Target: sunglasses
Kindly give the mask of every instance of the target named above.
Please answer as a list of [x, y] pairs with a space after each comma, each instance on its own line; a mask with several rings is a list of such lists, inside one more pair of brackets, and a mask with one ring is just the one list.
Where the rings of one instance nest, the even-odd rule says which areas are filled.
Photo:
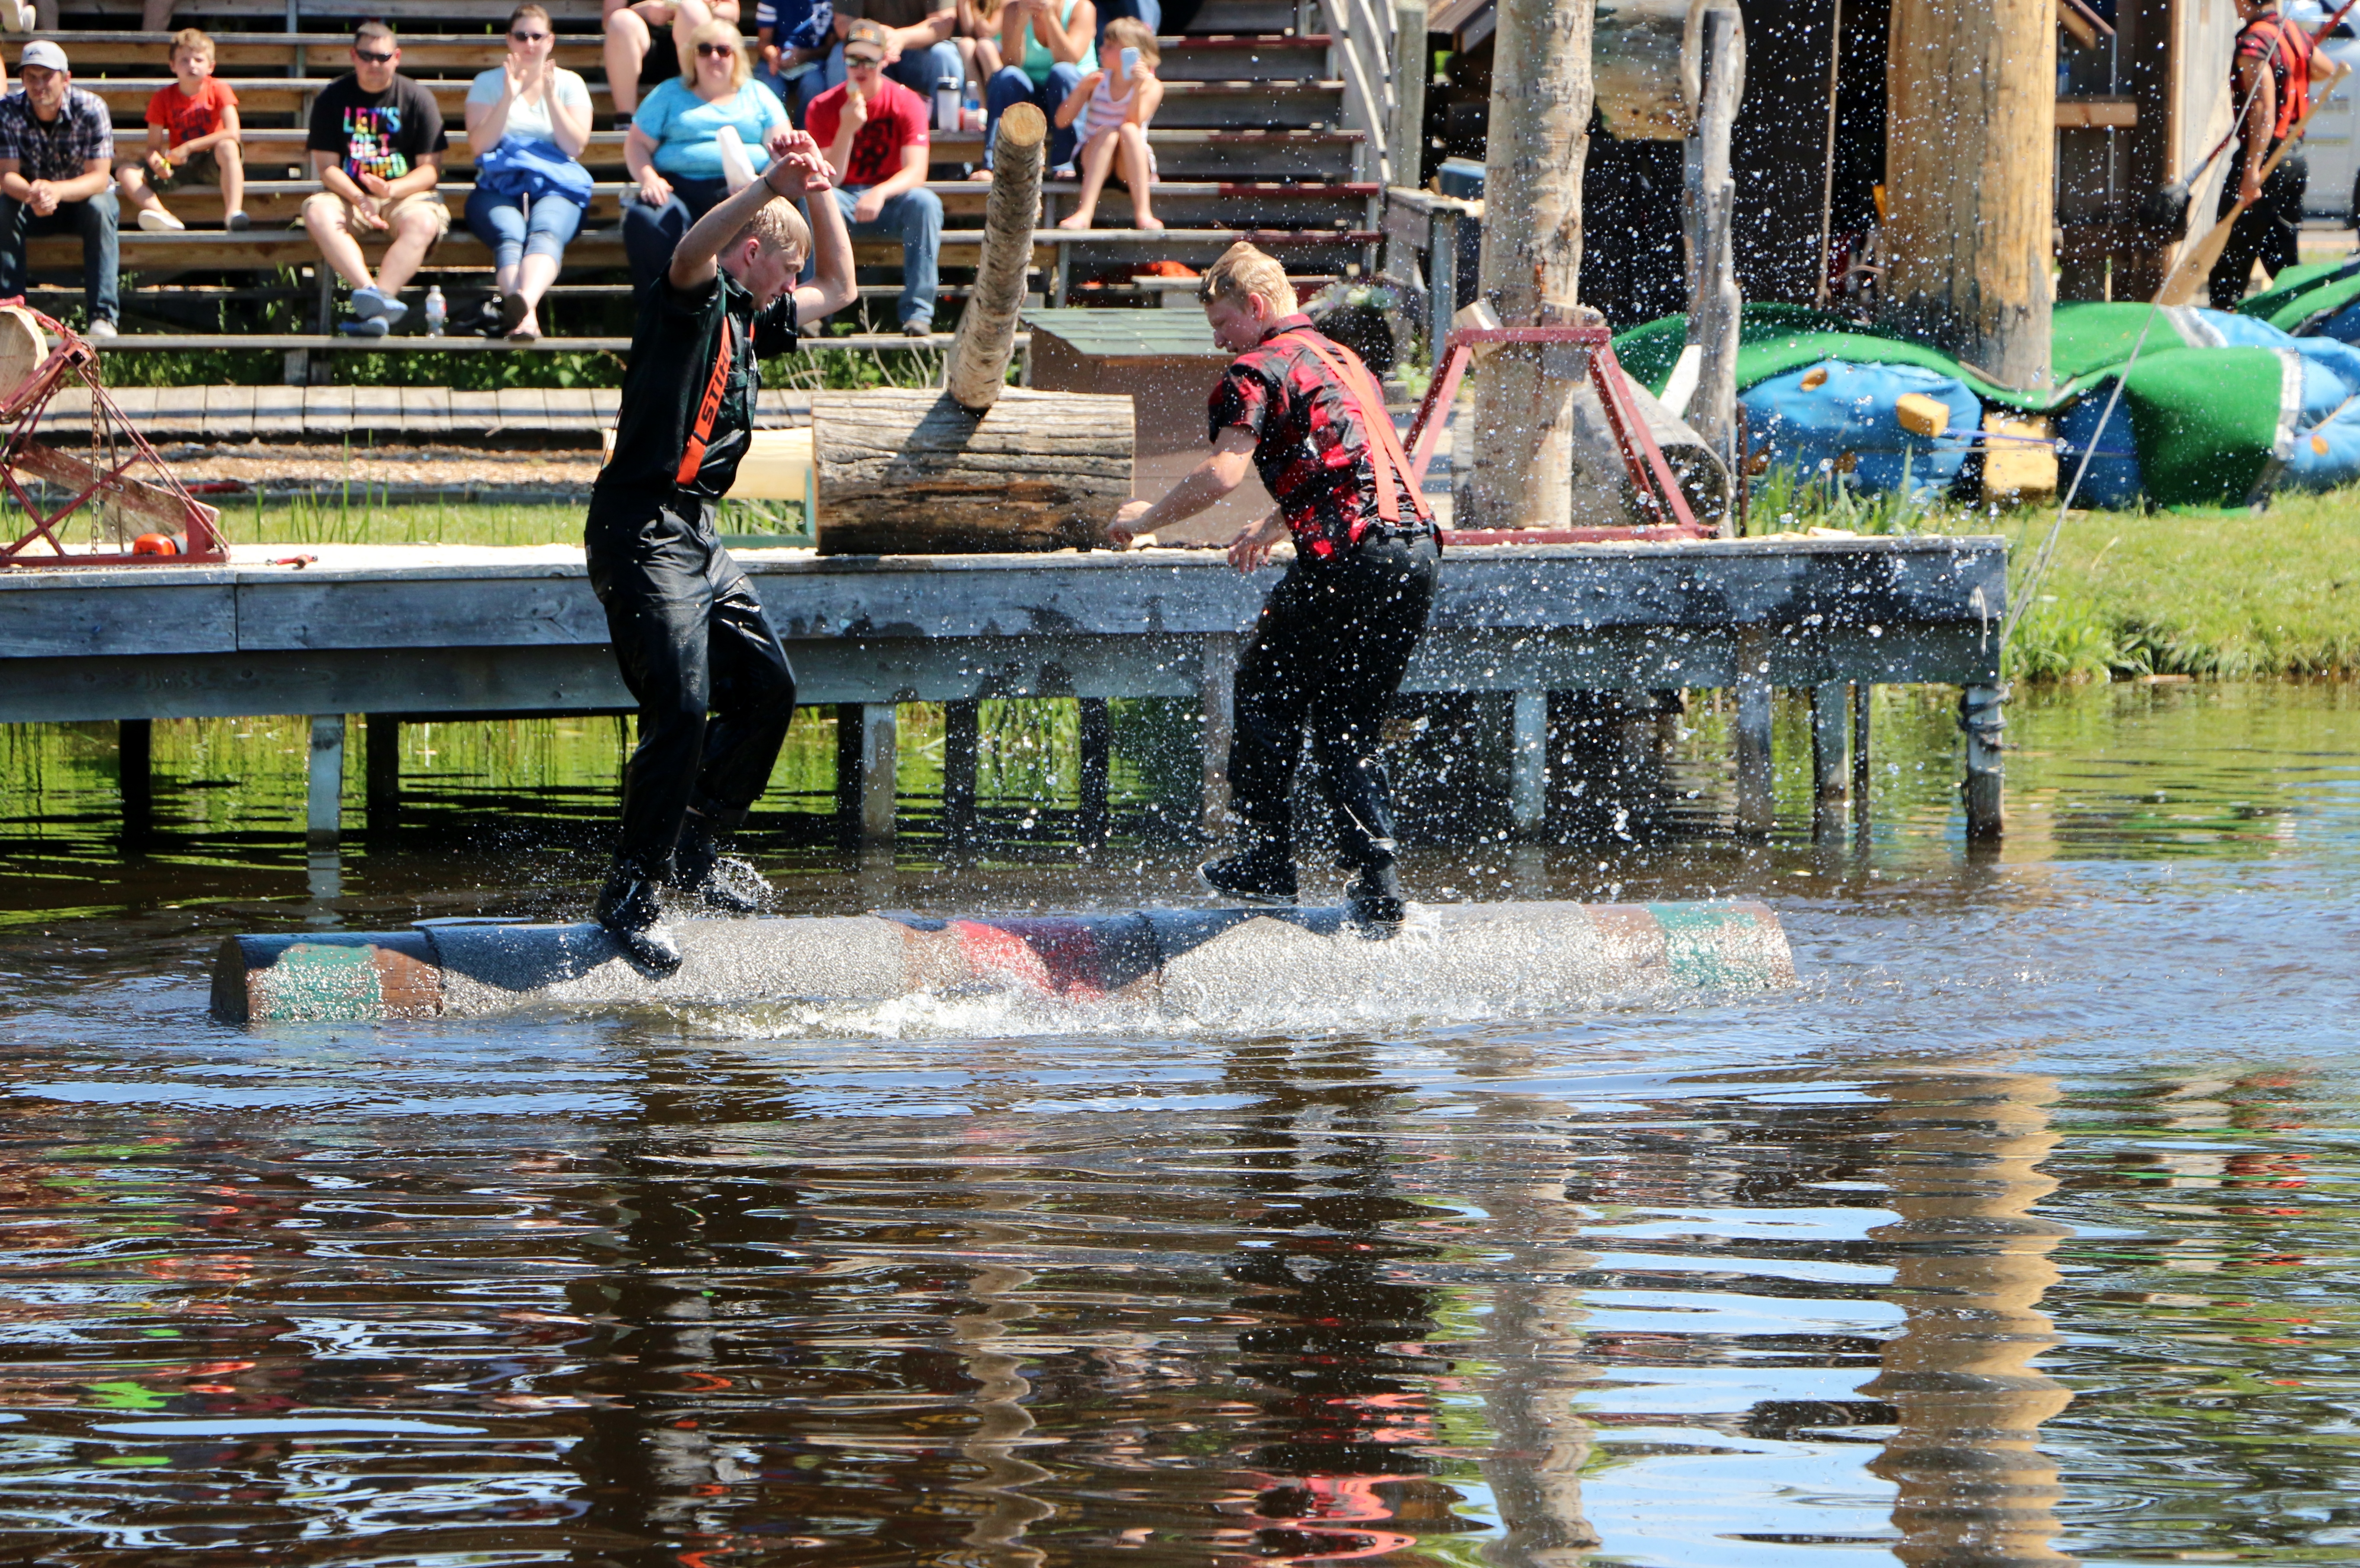
[[395, 60], [397, 51], [378, 52], [365, 51], [356, 49], [353, 52], [356, 60], [372, 65], [380, 65], [389, 63]]
[[845, 58], [848, 68], [867, 69], [871, 70], [880, 68], [882, 62], [881, 56], [858, 55], [847, 53]]
[[735, 46], [717, 43], [699, 43], [696, 47], [696, 52], [700, 58], [723, 59], [734, 57], [738, 51]]
[[511, 31], [509, 37], [516, 41], [529, 43], [544, 40], [551, 37], [550, 33], [543, 31], [528, 31], [519, 29]]

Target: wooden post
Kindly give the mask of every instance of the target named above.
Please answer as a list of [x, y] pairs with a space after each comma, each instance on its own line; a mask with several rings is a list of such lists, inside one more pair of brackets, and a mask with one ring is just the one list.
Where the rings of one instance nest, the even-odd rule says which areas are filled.
[[1870, 761], [1871, 715], [1874, 686], [1864, 680], [1852, 684], [1852, 745], [1851, 768], [1855, 834], [1865, 837], [1870, 821], [1871, 766]]
[[891, 703], [837, 704], [836, 801], [840, 829], [850, 843], [863, 849], [890, 847], [893, 840], [897, 732], [895, 707]]
[[1815, 838], [1840, 832], [1843, 805], [1847, 795], [1846, 764], [1847, 683], [1830, 681], [1809, 687], [1814, 792], [1813, 832]]
[[144, 719], [118, 720], [118, 773], [125, 837], [135, 839], [148, 836], [153, 829], [152, 720]]
[[1109, 829], [1109, 791], [1110, 779], [1111, 735], [1109, 704], [1105, 697], [1078, 698], [1079, 797], [1078, 838], [1084, 845], [1102, 844]]
[[397, 715], [371, 714], [365, 718], [366, 823], [372, 831], [394, 827], [399, 819], [400, 766], [399, 745], [400, 718]]
[[976, 828], [978, 760], [979, 745], [979, 702], [974, 698], [945, 703], [945, 747], [943, 769], [942, 823], [946, 845], [963, 849], [972, 843]]
[[[1699, 380], [1685, 410], [1676, 410], [1733, 473], [1739, 460], [1735, 448], [1736, 363], [1743, 297], [1735, 278], [1732, 229], [1736, 187], [1731, 172], [1731, 135], [1743, 90], [1744, 38], [1742, 16], [1731, 0], [1716, 0], [1689, 13], [1688, 34], [1694, 47], [1683, 48], [1683, 82], [1698, 118], [1694, 146], [1700, 178], [1690, 192], [1694, 262], [1687, 342], [1702, 349]], [[1724, 512], [1721, 532], [1733, 533], [1734, 508]]]
[[1395, 0], [1393, 73], [1396, 110], [1389, 137], [1390, 181], [1393, 186], [1420, 189], [1425, 145], [1426, 93], [1432, 71], [1432, 58], [1427, 48], [1427, 6], [1424, 0]]
[[1964, 778], [1962, 782], [1967, 836], [1971, 839], [1997, 840], [2004, 833], [2003, 711], [2001, 691], [1994, 685], [1971, 685], [1962, 689], [1960, 704], [1960, 724], [1966, 737]]
[[1509, 792], [1513, 828], [1520, 839], [1537, 835], [1544, 827], [1547, 797], [1548, 695], [1546, 691], [1517, 691], [1513, 697]]
[[1199, 826], [1207, 837], [1217, 839], [1225, 836], [1229, 802], [1227, 763], [1234, 730], [1234, 687], [1240, 644], [1237, 634], [1214, 634], [1204, 639], [1199, 676], [1199, 702], [1203, 718], [1202, 746], [1203, 785]]
[[1018, 104], [1001, 115], [997, 126], [992, 176], [977, 278], [946, 364], [945, 389], [960, 406], [978, 414], [990, 408], [1003, 390], [1031, 267], [1033, 226], [1040, 214], [1042, 180], [1047, 132], [1047, 117], [1032, 104]]
[[1774, 691], [1765, 668], [1764, 636], [1756, 630], [1742, 632], [1737, 645], [1734, 740], [1736, 826], [1741, 833], [1766, 835], [1775, 824], [1775, 781], [1773, 750]]
[[[1499, 0], [1493, 76], [1489, 108], [1485, 211], [1480, 278], [1481, 292], [1506, 327], [1573, 323], [1582, 240], [1580, 191], [1593, 99], [1590, 67], [1594, 6], [1547, 0]], [[1479, 377], [1473, 479], [1465, 495], [1472, 514], [1458, 517], [1458, 527], [1564, 526], [1571, 521], [1573, 376], [1545, 371], [1540, 349], [1513, 345], [1490, 355]]]
[[344, 777], [345, 719], [342, 714], [311, 717], [307, 785], [307, 839], [316, 845], [332, 845], [339, 839], [341, 831], [341, 795]]
[[2049, 381], [2057, 25], [2054, 0], [1895, 0], [1888, 54], [1886, 274], [1879, 310], [1887, 325], [1968, 362], [2000, 382], [2029, 389]]

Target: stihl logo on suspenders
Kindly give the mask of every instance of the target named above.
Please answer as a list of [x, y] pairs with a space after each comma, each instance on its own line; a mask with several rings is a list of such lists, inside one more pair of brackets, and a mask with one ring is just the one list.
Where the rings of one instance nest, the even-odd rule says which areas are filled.
[[[1314, 333], [1295, 331], [1281, 336], [1298, 344], [1317, 360], [1339, 387], [1363, 427], [1375, 485], [1379, 518], [1389, 526], [1401, 521], [1397, 488], [1409, 489], [1417, 519], [1424, 521], [1429, 516], [1422, 497], [1407, 484], [1411, 466], [1371, 374], [1355, 355]], [[1367, 523], [1360, 519], [1353, 523], [1349, 542], [1357, 543]]]
[[725, 393], [734, 356], [733, 346], [734, 333], [725, 318], [714, 365], [683, 453], [682, 462], [675, 477], [675, 484], [684, 488], [696, 483]]

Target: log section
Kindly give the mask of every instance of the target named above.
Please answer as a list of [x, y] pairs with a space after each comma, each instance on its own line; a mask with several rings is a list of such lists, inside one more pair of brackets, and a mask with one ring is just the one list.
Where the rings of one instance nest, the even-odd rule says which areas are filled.
[[924, 390], [825, 391], [813, 394], [813, 416], [819, 549], [822, 554], [970, 553], [1054, 550], [1097, 540], [1132, 488], [1134, 412], [1128, 398], [1007, 389], [981, 417], [965, 410], [949, 392]]
[[1018, 104], [1003, 113], [999, 121], [977, 284], [962, 316], [945, 382], [954, 400], [978, 413], [992, 406], [1004, 388], [1030, 269], [1033, 226], [1039, 219], [1047, 118], [1034, 104]]

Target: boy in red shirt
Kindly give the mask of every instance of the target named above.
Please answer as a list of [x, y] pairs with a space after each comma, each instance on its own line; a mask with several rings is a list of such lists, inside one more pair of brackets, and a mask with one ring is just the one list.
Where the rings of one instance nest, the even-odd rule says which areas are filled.
[[844, 47], [846, 82], [815, 96], [805, 109], [805, 127], [821, 147], [836, 186], [834, 193], [854, 238], [899, 237], [902, 243], [904, 281], [897, 310], [903, 334], [918, 337], [929, 334], [938, 290], [938, 260], [944, 211], [939, 198], [925, 187], [930, 140], [927, 104], [918, 93], [882, 73], [890, 37], [876, 21], [853, 22]]
[[126, 160], [115, 173], [123, 202], [137, 212], [140, 229], [150, 232], [181, 231], [187, 225], [165, 207], [154, 188], [217, 183], [223, 192], [225, 229], [246, 230], [249, 221], [242, 210], [244, 179], [238, 101], [233, 90], [213, 75], [216, 52], [212, 39], [198, 28], [186, 28], [173, 35], [170, 61], [176, 84], [156, 93], [146, 107], [148, 149], [145, 163]]

